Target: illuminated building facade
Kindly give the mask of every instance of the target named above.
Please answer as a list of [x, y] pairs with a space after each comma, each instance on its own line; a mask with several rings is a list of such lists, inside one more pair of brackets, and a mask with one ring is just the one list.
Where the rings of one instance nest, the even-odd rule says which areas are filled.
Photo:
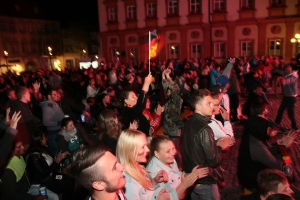
[[142, 62], [148, 59], [148, 46], [147, 35], [148, 31], [157, 30], [159, 40], [158, 47], [158, 60], [177, 59], [184, 60], [182, 59], [202, 58], [213, 56], [219, 61], [223, 60], [230, 56], [274, 55], [277, 56], [282, 55], [287, 62], [298, 53], [299, 49], [296, 45], [290, 42], [290, 39], [294, 37], [295, 33], [300, 32], [300, 0], [98, 0], [98, 4], [101, 45], [101, 55], [109, 60], [115, 60], [118, 58], [125, 62], [129, 62], [131, 60], [135, 62]]

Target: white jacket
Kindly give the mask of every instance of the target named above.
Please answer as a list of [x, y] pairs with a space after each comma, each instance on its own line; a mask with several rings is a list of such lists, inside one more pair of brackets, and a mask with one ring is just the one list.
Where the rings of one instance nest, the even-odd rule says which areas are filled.
[[170, 168], [165, 165], [159, 160], [155, 157], [153, 157], [148, 164], [146, 168], [149, 173], [150, 173], [151, 177], [155, 177], [159, 171], [163, 170], [167, 172], [169, 179], [167, 183], [159, 183], [159, 190], [161, 190], [167, 188], [171, 188], [172, 190], [171, 194], [170, 192], [171, 198], [172, 200], [179, 199], [177, 194], [176, 189], [181, 182], [182, 171], [179, 171], [176, 161], [175, 160], [173, 164], [171, 164], [171, 168]]
[[177, 195], [176, 191], [175, 191], [170, 187], [160, 187], [160, 184], [158, 187], [154, 187], [154, 190], [147, 190], [134, 179], [125, 172], [123, 173], [126, 181], [125, 190], [125, 197], [129, 200], [156, 200], [160, 191], [163, 189], [166, 189], [169, 193], [170, 195], [172, 200], [176, 200], [172, 198], [176, 193], [176, 197]]

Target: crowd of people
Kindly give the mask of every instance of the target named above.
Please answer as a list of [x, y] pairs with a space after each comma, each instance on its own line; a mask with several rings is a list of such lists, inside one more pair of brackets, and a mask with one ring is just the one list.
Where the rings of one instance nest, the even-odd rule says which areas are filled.
[[[20, 77], [11, 72], [0, 76], [0, 103], [1, 113], [0, 158], [1, 170], [0, 195], [1, 199], [80, 199], [79, 191], [87, 190], [89, 194], [83, 193], [83, 198], [87, 196], [94, 200], [107, 199], [137, 200], [188, 199], [221, 200], [219, 189], [225, 186], [224, 171], [221, 164], [224, 151], [228, 151], [235, 143], [233, 127], [245, 120], [244, 125], [244, 132], [239, 150], [237, 174], [241, 185], [250, 195], [241, 197], [241, 199], [294, 199], [286, 177], [289, 170], [281, 171], [283, 166], [287, 167], [277, 151], [277, 145], [289, 148], [298, 134], [294, 111], [298, 90], [298, 66], [295, 58], [290, 64], [285, 65], [281, 58], [255, 56], [250, 59], [245, 57], [231, 58], [224, 64], [218, 64], [213, 57], [201, 60], [156, 62], [138, 64], [104, 63], [96, 69], [81, 70], [77, 68], [67, 69], [61, 72], [57, 71], [39, 70], [35, 72], [24, 72]], [[272, 81], [277, 75], [281, 77], [283, 98], [275, 122], [269, 121], [267, 106], [269, 102], [265, 93], [270, 89]], [[280, 126], [283, 114], [287, 107], [292, 130]], [[276, 144], [271, 144], [269, 139], [283, 132]], [[192, 115], [182, 119], [181, 114], [187, 110], [193, 111]], [[240, 103], [241, 93], [248, 98], [243, 107]], [[47, 194], [38, 192], [42, 187], [46, 187]]]

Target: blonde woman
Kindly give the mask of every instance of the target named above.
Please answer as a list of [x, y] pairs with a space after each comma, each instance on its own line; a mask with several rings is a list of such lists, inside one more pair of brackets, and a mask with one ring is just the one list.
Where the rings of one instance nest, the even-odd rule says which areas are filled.
[[126, 180], [125, 191], [125, 195], [128, 200], [157, 200], [178, 199], [178, 196], [175, 190], [167, 186], [163, 188], [159, 187], [159, 183], [168, 181], [168, 176], [166, 172], [162, 170], [158, 172], [156, 176], [152, 179], [151, 175], [147, 172], [143, 165], [147, 162], [147, 156], [149, 152], [148, 144], [147, 139], [145, 134], [137, 130], [128, 129], [122, 132], [119, 138], [117, 146], [116, 153], [119, 162], [125, 166], [125, 170], [124, 175]]

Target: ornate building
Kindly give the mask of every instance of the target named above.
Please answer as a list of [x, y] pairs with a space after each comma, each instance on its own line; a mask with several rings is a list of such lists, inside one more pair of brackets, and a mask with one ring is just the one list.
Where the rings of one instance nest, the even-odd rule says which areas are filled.
[[[5, 59], [5, 62], [3, 56], [1, 60], [2, 67], [7, 67], [3, 65], [8, 64], [8, 69], [18, 71], [37, 69], [39, 67], [55, 67], [55, 64], [59, 65], [56, 57], [62, 54], [61, 45], [60, 31], [60, 27], [59, 22], [53, 21], [33, 19], [17, 18], [4, 16], [0, 16], [0, 52], [7, 52], [8, 54]], [[52, 51], [49, 51], [48, 47], [50, 47]]]
[[110, 60], [118, 58], [127, 63], [131, 60], [140, 62], [148, 59], [148, 44], [147, 35], [149, 31], [157, 30], [159, 41], [158, 48], [159, 54], [157, 60], [180, 59], [203, 58], [213, 56], [220, 61], [230, 56], [274, 55], [277, 56], [282, 55], [287, 62], [299, 52], [299, 48], [289, 40], [294, 37], [295, 33], [300, 33], [300, 0], [98, 0], [98, 5], [102, 56]]

